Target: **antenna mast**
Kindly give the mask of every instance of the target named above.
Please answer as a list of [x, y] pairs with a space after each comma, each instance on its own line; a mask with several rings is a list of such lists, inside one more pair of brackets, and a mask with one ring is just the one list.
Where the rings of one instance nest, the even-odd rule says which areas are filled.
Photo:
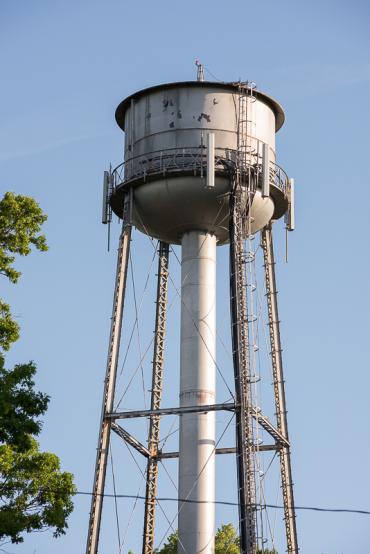
[[197, 81], [203, 81], [205, 80], [204, 73], [204, 67], [197, 58], [195, 61], [195, 64], [197, 68]]

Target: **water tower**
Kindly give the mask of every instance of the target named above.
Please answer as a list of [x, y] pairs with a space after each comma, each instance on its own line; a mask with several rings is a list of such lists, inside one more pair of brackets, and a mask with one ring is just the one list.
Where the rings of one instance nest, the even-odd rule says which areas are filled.
[[[125, 134], [124, 162], [114, 170], [104, 173], [103, 223], [110, 222], [112, 210], [123, 222], [119, 247], [111, 329], [86, 554], [97, 554], [110, 435], [112, 430], [147, 458], [143, 554], [153, 554], [158, 461], [167, 456], [158, 448], [161, 417], [170, 413], [179, 415], [179, 449], [172, 456], [178, 456], [178, 506], [179, 554], [214, 553], [215, 517], [215, 454], [236, 453], [240, 541], [242, 553], [255, 554], [258, 546], [255, 451], [274, 450], [279, 455], [287, 550], [289, 554], [298, 554], [287, 422], [272, 239], [272, 223], [285, 215], [287, 230], [294, 229], [293, 182], [276, 163], [275, 135], [284, 123], [284, 113], [280, 105], [249, 82], [222, 83], [203, 81], [202, 66], [198, 67], [198, 81], [177, 82], [151, 87], [133, 94], [120, 103], [116, 111], [116, 121]], [[159, 241], [154, 351], [150, 410], [115, 412], [113, 408], [131, 232], [133, 226]], [[248, 243], [259, 231], [263, 250], [270, 348], [276, 421], [272, 423], [255, 404], [252, 388], [251, 358], [254, 346], [250, 331], [254, 321], [249, 308], [249, 293], [253, 286], [248, 277], [248, 265], [253, 257]], [[173, 244], [181, 246], [180, 390], [178, 407], [166, 408], [161, 406], [165, 338], [169, 249]], [[235, 389], [233, 402], [217, 404], [215, 398], [216, 362], [216, 262], [218, 246], [229, 245], [231, 334]], [[220, 410], [235, 412], [236, 442], [230, 449], [217, 449], [215, 429], [215, 413]], [[121, 419], [145, 416], [150, 421], [147, 446], [142, 444], [119, 425]], [[261, 426], [270, 438], [269, 444], [257, 444], [255, 430]]]

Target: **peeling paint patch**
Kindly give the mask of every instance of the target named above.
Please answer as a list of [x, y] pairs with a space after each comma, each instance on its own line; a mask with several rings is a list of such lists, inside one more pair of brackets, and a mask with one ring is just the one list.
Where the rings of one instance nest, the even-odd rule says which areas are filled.
[[178, 110], [177, 112], [177, 116], [180, 120], [182, 117], [182, 115], [181, 110]]
[[173, 121], [169, 124], [170, 129], [171, 128], [174, 128], [175, 125]]
[[163, 99], [162, 102], [163, 107], [163, 111], [166, 111], [167, 107], [170, 106], [174, 106], [173, 100], [171, 99]]
[[212, 121], [211, 120], [210, 116], [207, 114], [203, 113], [202, 112], [198, 118], [199, 123], [202, 119], [204, 119], [208, 122]]
[[218, 102], [215, 97], [213, 100], [213, 105], [219, 104], [218, 103]]

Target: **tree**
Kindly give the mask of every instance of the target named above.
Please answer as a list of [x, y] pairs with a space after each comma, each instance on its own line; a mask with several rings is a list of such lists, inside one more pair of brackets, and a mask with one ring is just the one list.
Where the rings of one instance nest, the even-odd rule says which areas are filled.
[[[0, 203], [0, 273], [6, 277], [13, 283], [17, 283], [22, 273], [14, 268], [15, 254], [27, 256], [31, 251], [32, 246], [41, 251], [47, 251], [46, 237], [40, 233], [41, 227], [47, 218], [38, 204], [33, 198], [8, 192], [6, 192]], [[19, 338], [19, 326], [11, 317], [10, 307], [0, 299], [0, 347], [5, 350], [9, 349], [11, 344]]]
[[215, 554], [223, 554], [226, 552], [229, 554], [240, 554], [240, 544], [238, 535], [236, 530], [234, 526], [230, 523], [221, 526], [217, 531], [215, 538]]
[[13, 446], [6, 444], [0, 445], [0, 497], [1, 501], [0, 514], [0, 539], [9, 538], [13, 544], [23, 542], [23, 532], [40, 531], [53, 527], [55, 537], [65, 533], [66, 521], [73, 508], [70, 494], [74, 492], [73, 478], [70, 473], [60, 471], [60, 463], [58, 457], [54, 454], [46, 452], [40, 452], [38, 444], [35, 439], [31, 439], [31, 445], [27, 450], [21, 453]]
[[34, 363], [30, 362], [27, 364], [17, 364], [11, 371], [4, 368], [4, 356], [0, 354], [0, 443], [8, 444], [22, 452], [31, 447], [32, 442], [31, 435], [36, 436], [39, 434], [42, 424], [37, 418], [45, 413], [49, 401], [49, 397], [42, 393], [34, 391], [34, 382], [33, 378], [36, 372], [36, 367]]
[[41, 227], [47, 218], [38, 204], [33, 198], [21, 195], [16, 195], [11, 192], [6, 192], [3, 198], [0, 202], [0, 272], [11, 280], [11, 282], [16, 283], [21, 275], [19, 271], [15, 270], [12, 265], [16, 258], [11, 254], [17, 254], [25, 256], [31, 252], [32, 245], [37, 249], [41, 251], [47, 251], [46, 237], [40, 234]]
[[[230, 523], [221, 526], [217, 531], [215, 537], [215, 554], [240, 554], [240, 540], [235, 527]], [[176, 531], [170, 535], [161, 550], [155, 551], [159, 554], [177, 554], [178, 538], [178, 532]], [[271, 550], [267, 549], [258, 549], [255, 554], [278, 554], [275, 549]]]
[[[47, 395], [34, 390], [36, 367], [33, 362], [18, 364], [12, 369], [6, 369], [4, 356], [0, 351], [0, 540], [8, 539], [14, 543], [23, 542], [25, 533], [52, 529], [55, 537], [64, 533], [67, 526], [67, 519], [73, 508], [72, 497], [75, 492], [72, 474], [61, 471], [59, 458], [54, 454], [40, 451], [35, 437], [41, 432], [42, 423], [39, 418], [46, 412], [49, 400]], [[38, 204], [32, 198], [7, 192], [0, 202], [0, 273], [16, 284], [22, 274], [14, 268], [15, 255], [27, 256], [31, 252], [32, 246], [41, 251], [47, 250], [45, 237], [39, 233], [46, 218]], [[19, 337], [19, 326], [12, 318], [9, 305], [0, 299], [0, 347], [6, 352]]]
[[167, 541], [164, 545], [161, 550], [156, 550], [155, 552], [159, 554], [177, 554], [178, 538], [178, 530], [168, 536]]
[[12, 318], [9, 305], [4, 302], [0, 299], [0, 347], [4, 350], [9, 350], [10, 346], [13, 342], [17, 341], [19, 337], [19, 326]]

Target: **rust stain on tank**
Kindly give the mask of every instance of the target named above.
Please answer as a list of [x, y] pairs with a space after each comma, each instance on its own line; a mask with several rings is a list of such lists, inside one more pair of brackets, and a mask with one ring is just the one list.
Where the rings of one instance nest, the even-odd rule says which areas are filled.
[[209, 391], [199, 391], [196, 393], [196, 397], [199, 404], [210, 404], [211, 402]]

